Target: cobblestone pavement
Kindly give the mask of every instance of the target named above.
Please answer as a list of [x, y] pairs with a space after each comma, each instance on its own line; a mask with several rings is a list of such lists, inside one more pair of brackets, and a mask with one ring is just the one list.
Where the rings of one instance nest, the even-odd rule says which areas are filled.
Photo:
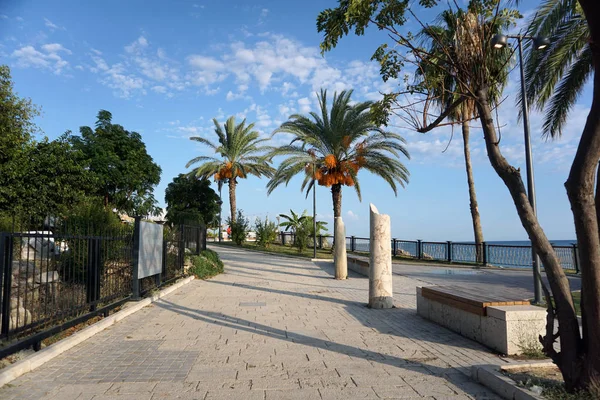
[[123, 320], [0, 390], [0, 399], [171, 399], [308, 399], [498, 399], [495, 395], [469, 378], [469, 368], [473, 365], [499, 363], [503, 361], [478, 344], [422, 319], [416, 315], [415, 286], [420, 282], [403, 276], [394, 276], [395, 308], [390, 310], [371, 310], [365, 307], [368, 294], [368, 279], [353, 275], [346, 281], [334, 281], [332, 264], [277, 257], [227, 248], [216, 248], [225, 262], [225, 273], [209, 281], [193, 281], [170, 295]]

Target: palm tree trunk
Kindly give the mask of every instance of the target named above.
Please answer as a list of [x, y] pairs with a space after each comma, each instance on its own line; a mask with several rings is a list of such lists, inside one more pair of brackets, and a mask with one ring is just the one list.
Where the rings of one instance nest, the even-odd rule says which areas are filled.
[[342, 199], [341, 184], [334, 184], [331, 189], [333, 202], [334, 212], [334, 218], [337, 217], [341, 217], [342, 211], [341, 212], [342, 203]]
[[468, 122], [462, 122], [462, 128], [463, 142], [465, 162], [470, 202], [470, 210], [472, 218], [474, 236], [476, 247], [476, 262], [483, 262], [483, 252], [484, 250], [482, 246], [484, 240], [483, 235], [477, 201], [474, 180], [471, 162], [469, 141], [470, 129]]
[[[489, 102], [488, 88], [476, 90], [477, 99], [476, 103], [482, 125], [488, 157], [492, 166], [509, 190], [522, 224], [528, 235], [533, 247], [543, 263], [553, 296], [555, 307], [549, 306], [548, 324], [545, 337], [541, 339], [546, 354], [552, 358], [561, 371], [568, 391], [578, 387], [581, 380], [581, 357], [582, 343], [577, 319], [570, 290], [569, 283], [553, 248], [541, 227], [530, 203], [519, 170], [508, 163], [501, 153]], [[559, 354], [553, 348], [554, 340], [553, 331], [555, 316], [558, 320], [559, 336], [561, 350]], [[599, 235], [596, 229], [595, 236]]]
[[234, 224], [236, 220], [236, 193], [235, 193], [237, 181], [236, 183], [235, 179], [230, 179], [229, 182], [229, 196], [230, 204], [231, 220]]

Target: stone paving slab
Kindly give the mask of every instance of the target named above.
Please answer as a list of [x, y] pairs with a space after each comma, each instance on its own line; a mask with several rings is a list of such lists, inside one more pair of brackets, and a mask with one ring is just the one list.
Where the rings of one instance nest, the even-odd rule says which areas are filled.
[[228, 248], [216, 247], [225, 263], [225, 273], [208, 281], [194, 281], [61, 355], [34, 371], [19, 378], [0, 390], [2, 400], [21, 399], [203, 399], [429, 399], [499, 399], [494, 394], [470, 379], [469, 370], [472, 365], [499, 364], [504, 362], [482, 346], [417, 316], [415, 290], [420, 281], [402, 276], [394, 275], [395, 309], [371, 310], [365, 307], [368, 294], [368, 279], [351, 274], [347, 281], [334, 281], [332, 264], [284, 258]]

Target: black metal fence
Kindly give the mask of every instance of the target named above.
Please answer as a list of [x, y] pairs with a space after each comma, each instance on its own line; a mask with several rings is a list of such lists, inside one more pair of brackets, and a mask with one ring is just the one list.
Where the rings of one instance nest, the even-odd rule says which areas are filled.
[[[431, 242], [419, 240], [412, 241], [396, 239], [391, 239], [392, 256], [415, 259], [503, 267], [532, 268], [532, 246], [483, 243], [479, 246], [473, 243], [451, 242]], [[569, 246], [559, 245], [552, 245], [564, 270], [579, 273], [579, 259], [577, 245], [573, 244]], [[369, 253], [369, 238], [350, 236], [345, 239], [347, 250], [351, 252], [364, 253]], [[317, 248], [321, 249], [333, 247], [333, 236], [318, 235], [317, 240]], [[294, 233], [281, 232], [278, 236], [278, 242], [282, 244], [292, 244], [294, 240]], [[309, 245], [312, 246], [312, 238]]]
[[[30, 346], [39, 349], [42, 340], [61, 331], [100, 314], [106, 315], [132, 297], [134, 284], [133, 274], [134, 226], [126, 225], [110, 228], [80, 227], [54, 223], [50, 226], [41, 226], [40, 230], [18, 227], [12, 232], [0, 232], [0, 358]], [[139, 286], [142, 294], [180, 277], [185, 274], [186, 253], [197, 253], [206, 248], [206, 229], [202, 226], [183, 225], [166, 231], [163, 246], [162, 271], [159, 275], [142, 279]]]

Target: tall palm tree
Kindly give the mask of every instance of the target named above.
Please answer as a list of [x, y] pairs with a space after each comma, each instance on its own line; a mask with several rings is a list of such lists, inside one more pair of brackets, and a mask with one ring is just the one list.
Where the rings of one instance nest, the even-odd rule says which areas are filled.
[[[442, 12], [438, 18], [436, 25], [429, 25], [423, 28], [420, 35], [427, 47], [427, 55], [419, 64], [415, 77], [423, 83], [433, 95], [433, 103], [443, 111], [456, 101], [463, 93], [467, 92], [469, 83], [469, 76], [458, 77], [456, 73], [443, 67], [448, 63], [447, 57], [454, 57], [454, 50], [458, 48], [458, 42], [464, 35], [466, 20], [473, 19], [474, 15], [461, 9], [454, 11], [449, 9]], [[483, 260], [483, 245], [484, 239], [478, 206], [470, 154], [470, 121], [478, 118], [474, 97], [466, 97], [448, 116], [449, 120], [461, 125], [464, 155], [474, 236], [476, 247], [476, 256], [478, 262]], [[490, 97], [493, 103], [497, 102], [501, 92], [506, 83], [507, 74], [502, 74], [499, 83], [490, 88]], [[497, 56], [498, 65], [504, 65], [508, 67], [507, 58], [509, 54], [506, 49], [493, 54]]]
[[370, 111], [371, 102], [361, 102], [351, 105], [349, 100], [353, 91], [343, 91], [339, 95], [335, 92], [331, 109], [328, 110], [326, 90], [321, 90], [318, 99], [321, 113], [311, 112], [309, 117], [297, 114], [290, 116], [288, 121], [282, 124], [276, 131], [292, 134], [294, 138], [290, 144], [272, 150], [271, 156], [288, 156], [282, 162], [267, 186], [269, 194], [282, 183], [288, 184], [292, 177], [300, 173], [304, 173], [304, 179], [300, 189], [309, 192], [315, 183], [322, 186], [331, 187], [334, 213], [334, 218], [342, 215], [342, 186], [353, 186], [360, 200], [361, 196], [358, 174], [360, 169], [364, 169], [384, 179], [397, 195], [397, 183], [403, 187], [408, 181], [409, 171], [399, 160], [401, 154], [409, 158], [408, 152], [402, 144], [406, 142], [400, 135], [386, 131], [372, 122]]
[[525, 63], [526, 93], [529, 105], [541, 111], [545, 110], [543, 127], [545, 134], [554, 137], [559, 136], [568, 116], [570, 110], [576, 102], [586, 83], [593, 73], [592, 52], [590, 45], [590, 32], [581, 6], [577, 0], [545, 0], [539, 7], [535, 16], [531, 19], [528, 31], [528, 35], [546, 37], [550, 38], [550, 45], [543, 51], [526, 51]]
[[190, 139], [206, 145], [213, 149], [219, 157], [205, 156], [200, 156], [191, 160], [186, 164], [186, 168], [198, 163], [203, 163], [190, 173], [198, 177], [208, 177], [213, 176], [216, 182], [228, 181], [229, 193], [231, 221], [235, 223], [236, 215], [236, 190], [238, 179], [245, 179], [249, 175], [272, 177], [274, 170], [269, 164], [270, 160], [265, 159], [264, 154], [273, 148], [260, 145], [270, 139], [259, 139], [260, 134], [254, 130], [254, 123], [246, 125], [246, 119], [236, 125], [234, 116], [230, 116], [222, 127], [217, 120], [213, 119], [219, 143], [218, 145], [202, 137], [191, 137]]

